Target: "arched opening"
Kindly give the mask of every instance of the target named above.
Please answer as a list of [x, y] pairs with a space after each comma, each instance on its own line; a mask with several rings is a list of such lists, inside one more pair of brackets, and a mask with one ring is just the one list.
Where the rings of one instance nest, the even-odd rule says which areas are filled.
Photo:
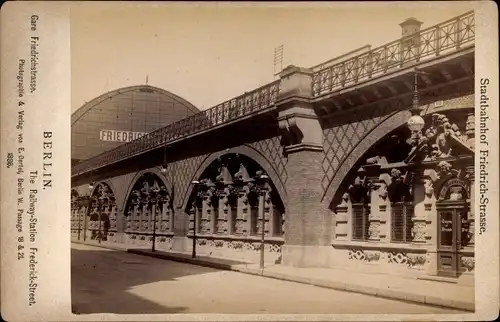
[[433, 114], [425, 117], [425, 126], [420, 135], [410, 139], [410, 131], [403, 125], [386, 135], [369, 149], [354, 165], [342, 182], [330, 205], [335, 215], [335, 234], [333, 243], [336, 250], [348, 248], [349, 252], [363, 255], [348, 258], [367, 261], [377, 261], [381, 258], [386, 258], [389, 263], [421, 269], [430, 265], [424, 244], [438, 254], [438, 261], [433, 261], [439, 274], [457, 277], [463, 272], [473, 270], [473, 219], [470, 194], [466, 184], [460, 182], [468, 182], [473, 178], [474, 150], [473, 144], [474, 140], [473, 115], [471, 110], [450, 111], [445, 114]]
[[238, 249], [246, 246], [253, 249], [259, 245], [253, 245], [252, 240], [258, 241], [263, 229], [266, 242], [266, 248], [270, 251], [280, 251], [284, 232], [284, 205], [274, 184], [261, 167], [256, 161], [244, 155], [233, 153], [228, 153], [213, 161], [201, 174], [197, 179], [188, 200], [186, 211], [189, 216], [189, 230], [188, 237], [197, 236], [197, 241], [202, 245], [210, 244], [214, 247]]
[[82, 228], [83, 230], [83, 220], [84, 213], [82, 213], [82, 207], [85, 205], [82, 203], [82, 199], [79, 194], [75, 189], [71, 189], [71, 196], [70, 194], [71, 200], [71, 235], [80, 239], [81, 233]]
[[174, 213], [172, 205], [172, 199], [164, 182], [155, 173], [147, 172], [140, 176], [134, 184], [126, 201], [124, 214], [126, 223], [125, 232], [128, 239], [138, 242], [143, 241], [147, 242], [158, 239], [162, 243], [167, 241], [167, 236], [173, 235], [174, 223]]
[[90, 240], [106, 241], [117, 232], [117, 207], [114, 193], [108, 184], [100, 181], [96, 186], [91, 195], [87, 214], [88, 220], [88, 224], [87, 228], [90, 232]]

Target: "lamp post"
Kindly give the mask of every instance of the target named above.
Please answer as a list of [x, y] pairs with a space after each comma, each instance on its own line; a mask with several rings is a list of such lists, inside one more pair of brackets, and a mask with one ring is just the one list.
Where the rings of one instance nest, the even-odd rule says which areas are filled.
[[87, 205], [87, 209], [85, 213], [84, 220], [84, 241], [86, 241], [87, 222], [87, 216], [90, 211], [91, 201], [91, 194], [94, 188], [94, 184], [95, 183], [91, 182], [88, 187], [89, 189], [89, 193]]
[[80, 240], [81, 225], [81, 206], [82, 206], [80, 198], [77, 201], [77, 205], [78, 227], [78, 240]]
[[197, 222], [198, 208], [197, 203], [198, 193], [200, 182], [196, 180], [192, 182], [194, 190], [194, 204], [193, 225], [193, 231], [192, 258], [196, 258], [196, 238]]
[[428, 74], [422, 71], [414, 70], [414, 91], [412, 103], [412, 107], [410, 111], [412, 115], [407, 121], [407, 125], [411, 132], [411, 138], [414, 140], [415, 146], [418, 146], [422, 135], [421, 131], [425, 125], [424, 119], [420, 116], [421, 112], [419, 97], [418, 86], [418, 74]]
[[152, 251], [153, 252], [155, 252], [156, 230], [157, 210], [159, 198], [158, 199], [158, 194], [160, 190], [156, 181], [155, 181], [152, 189], [151, 190], [151, 194], [150, 199], [152, 203], [153, 221]]
[[[264, 269], [264, 261], [265, 239], [265, 224], [264, 201], [262, 205], [259, 209], [261, 221], [261, 232], [260, 255], [260, 261], [259, 265], [260, 269]], [[268, 179], [270, 178], [261, 171], [257, 171], [256, 177], [257, 181], [257, 186], [259, 198], [259, 205], [261, 196], [263, 201], [266, 194], [268, 187]]]
[[99, 245], [101, 242], [102, 236], [101, 225], [102, 219], [101, 221], [102, 213], [102, 209], [103, 201], [101, 198], [103, 197], [99, 197], [98, 200], [98, 209], [97, 207], [98, 213], [99, 227], [98, 232], [98, 236], [97, 234], [98, 240]]
[[167, 166], [168, 168], [167, 159], [167, 154], [166, 150], [167, 148], [168, 147], [164, 146], [163, 154], [164, 156], [163, 165], [161, 167], [160, 172], [164, 175], [168, 174], [167, 173]]

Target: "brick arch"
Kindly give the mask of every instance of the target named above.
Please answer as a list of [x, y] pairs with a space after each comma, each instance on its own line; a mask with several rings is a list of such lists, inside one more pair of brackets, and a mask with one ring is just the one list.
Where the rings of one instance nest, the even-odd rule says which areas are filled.
[[161, 173], [161, 167], [151, 167], [153, 168], [146, 169], [139, 171], [131, 178], [127, 184], [127, 187], [122, 197], [123, 198], [120, 202], [120, 213], [123, 213], [125, 210], [126, 203], [131, 193], [134, 186], [137, 182], [144, 174], [149, 173], [155, 174], [162, 182], [166, 187], [169, 195], [172, 196], [172, 185], [167, 179], [164, 174]]
[[[264, 171], [265, 171], [276, 188], [279, 196], [283, 204], [286, 205], [286, 190], [278, 174], [269, 161], [259, 150], [247, 145], [244, 145], [221, 151], [215, 152], [207, 156], [200, 164], [197, 170], [190, 179], [190, 182], [199, 178], [209, 165], [221, 156], [228, 154], [238, 154], [243, 155], [251, 159], [261, 166]], [[188, 184], [185, 192], [181, 194], [183, 196], [182, 203], [182, 209], [186, 209], [187, 204], [193, 188], [192, 184]]]
[[[352, 168], [369, 149], [387, 135], [401, 126], [405, 126], [408, 119], [411, 115], [410, 111], [406, 110], [402, 110], [393, 113], [380, 122], [376, 127], [366, 133], [363, 137], [354, 147], [343, 162], [338, 168], [331, 181], [323, 197], [322, 202], [324, 206], [328, 208], [343, 181]], [[437, 109], [427, 109], [422, 112], [422, 116], [453, 110], [464, 110], [473, 108], [472, 106], [466, 105], [462, 105], [456, 106], [451, 104], [447, 104]]]

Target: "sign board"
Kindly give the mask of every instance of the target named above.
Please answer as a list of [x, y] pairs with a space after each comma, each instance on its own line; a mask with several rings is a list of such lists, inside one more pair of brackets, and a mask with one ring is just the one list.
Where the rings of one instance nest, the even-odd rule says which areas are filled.
[[[439, 197], [440, 201], [447, 197], [447, 193], [451, 191], [451, 193], [449, 197], [451, 200], [458, 200], [464, 198], [462, 197], [469, 198], [468, 193], [469, 195], [469, 184], [463, 180], [456, 178], [448, 180], [445, 184], [444, 183], [440, 191]], [[464, 190], [463, 191], [467, 194], [466, 196], [462, 196], [462, 195], [459, 190], [458, 192], [456, 188], [460, 188]]]
[[144, 132], [137, 132], [127, 131], [107, 130], [101, 130], [100, 133], [100, 139], [101, 141], [122, 142], [129, 142], [133, 140], [137, 139], [149, 133]]

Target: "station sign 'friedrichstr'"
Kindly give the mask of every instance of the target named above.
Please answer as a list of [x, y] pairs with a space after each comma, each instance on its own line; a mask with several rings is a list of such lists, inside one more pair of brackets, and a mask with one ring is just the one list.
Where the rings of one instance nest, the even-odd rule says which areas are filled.
[[137, 132], [127, 131], [107, 130], [101, 130], [100, 133], [100, 137], [101, 141], [122, 142], [129, 142], [133, 140], [137, 139], [147, 134], [146, 132]]

